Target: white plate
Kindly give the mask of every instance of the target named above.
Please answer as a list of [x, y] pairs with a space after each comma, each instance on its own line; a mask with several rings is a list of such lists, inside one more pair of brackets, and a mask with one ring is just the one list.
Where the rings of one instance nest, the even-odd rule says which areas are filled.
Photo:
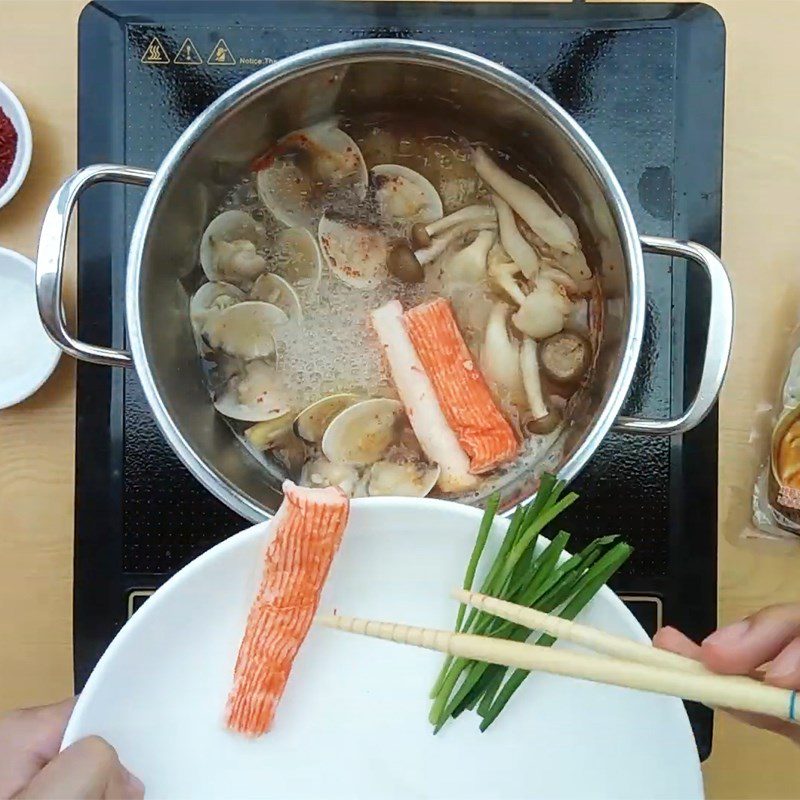
[[21, 103], [8, 86], [0, 81], [0, 106], [13, 124], [17, 133], [17, 149], [14, 161], [7, 180], [0, 188], [0, 208], [7, 204], [15, 195], [24, 181], [29, 169], [32, 153], [32, 133], [27, 115]]
[[[677, 699], [540, 674], [531, 676], [490, 729], [481, 735], [474, 714], [464, 714], [434, 737], [427, 721], [429, 689], [442, 660], [438, 654], [325, 629], [313, 629], [298, 657], [271, 732], [254, 741], [226, 732], [221, 721], [236, 654], [259, 573], [265, 541], [263, 524], [240, 533], [201, 556], [165, 584], [122, 629], [90, 677], [65, 734], [65, 745], [91, 733], [106, 737], [119, 751], [123, 762], [145, 782], [149, 798], [369, 798], [499, 799], [504, 798], [700, 798], [703, 792], [698, 758], [685, 710]], [[378, 498], [354, 501], [349, 528], [324, 593], [321, 610], [450, 629], [456, 604], [447, 598], [449, 589], [460, 583], [481, 515], [478, 510], [442, 501]], [[604, 589], [581, 618], [605, 630], [643, 640], [645, 633], [617, 597]]]
[[60, 357], [60, 351], [44, 330], [37, 310], [35, 287], [35, 266], [31, 260], [14, 251], [0, 247], [0, 409], [6, 408], [22, 401], [39, 389], [53, 371]]

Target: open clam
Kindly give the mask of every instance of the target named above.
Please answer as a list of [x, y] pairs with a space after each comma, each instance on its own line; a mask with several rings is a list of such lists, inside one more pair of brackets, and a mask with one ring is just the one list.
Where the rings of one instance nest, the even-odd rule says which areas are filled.
[[370, 467], [367, 480], [367, 492], [369, 496], [397, 496], [424, 497], [433, 489], [440, 475], [440, 468], [436, 465], [430, 465], [422, 462], [412, 461], [397, 463], [387, 460], [381, 460], [376, 462]]
[[377, 228], [363, 223], [332, 216], [327, 213], [319, 221], [318, 236], [321, 251], [325, 260], [332, 273], [346, 284], [359, 289], [373, 289], [380, 285], [388, 276], [387, 260], [389, 251], [389, 243], [385, 234]]
[[292, 418], [292, 411], [283, 415], [259, 422], [245, 430], [245, 437], [253, 446], [260, 450], [267, 450], [279, 444], [291, 430]]
[[341, 412], [359, 400], [359, 395], [348, 393], [330, 395], [311, 404], [298, 414], [293, 423], [294, 432], [299, 438], [311, 444], [317, 444], [321, 442], [324, 434], [332, 420]]
[[363, 200], [366, 194], [367, 182], [367, 169], [360, 151], [353, 139], [337, 127], [335, 118], [289, 133], [255, 163], [258, 193], [263, 203], [278, 221], [290, 227], [311, 227], [336, 193], [338, 199], [349, 193], [352, 200]]
[[230, 210], [217, 215], [208, 225], [201, 240], [199, 254], [201, 266], [209, 281], [225, 280], [235, 284], [248, 283], [267, 268], [267, 261], [256, 251], [267, 244], [265, 231], [249, 214], [238, 210]]
[[276, 238], [272, 251], [275, 262], [275, 266], [302, 297], [307, 297], [317, 291], [321, 277], [322, 257], [316, 237], [304, 228], [290, 228], [281, 231]]
[[203, 332], [204, 339], [212, 349], [220, 349], [231, 356], [247, 360], [268, 357], [275, 353], [275, 343], [273, 332], [276, 327], [288, 322], [288, 317], [285, 312], [273, 305], [262, 301], [245, 301], [224, 309], [207, 320]]
[[200, 286], [191, 298], [190, 305], [190, 319], [196, 336], [200, 337], [208, 320], [217, 313], [244, 300], [246, 295], [234, 285], [221, 281], [219, 282], [208, 282]]
[[283, 311], [292, 322], [298, 323], [302, 322], [303, 316], [301, 303], [297, 293], [289, 282], [283, 278], [272, 273], [264, 273], [257, 278], [250, 292], [251, 299], [270, 303]]
[[443, 216], [442, 202], [434, 186], [421, 174], [407, 167], [396, 164], [381, 164], [374, 166], [371, 170], [372, 181], [382, 216], [385, 220], [402, 228], [403, 235], [407, 235], [414, 224], [427, 224], [439, 219]]
[[399, 401], [383, 398], [374, 398], [353, 404], [336, 415], [327, 428], [323, 436], [321, 445], [323, 453], [329, 460], [338, 463], [368, 465], [380, 460], [400, 434], [400, 423], [403, 413], [403, 406]]
[[253, 360], [245, 365], [242, 373], [233, 377], [214, 400], [214, 407], [226, 417], [247, 422], [258, 422], [276, 420], [286, 417], [288, 422], [292, 412], [290, 397], [273, 366], [262, 360]]

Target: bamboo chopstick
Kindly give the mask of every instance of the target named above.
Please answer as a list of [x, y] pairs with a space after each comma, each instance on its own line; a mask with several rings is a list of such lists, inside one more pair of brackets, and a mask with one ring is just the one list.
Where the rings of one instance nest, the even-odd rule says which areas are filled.
[[459, 657], [528, 670], [533, 670], [679, 697], [713, 706], [765, 714], [795, 722], [796, 691], [766, 685], [746, 677], [694, 673], [661, 665], [646, 664], [612, 657], [544, 647], [495, 638], [334, 615], [317, 618], [319, 622], [331, 628], [438, 651]]
[[604, 654], [626, 660], [698, 674], [714, 675], [699, 662], [684, 656], [657, 648], [549, 614], [482, 594], [456, 588], [451, 595], [461, 602], [498, 617], [561, 639], [567, 640]]

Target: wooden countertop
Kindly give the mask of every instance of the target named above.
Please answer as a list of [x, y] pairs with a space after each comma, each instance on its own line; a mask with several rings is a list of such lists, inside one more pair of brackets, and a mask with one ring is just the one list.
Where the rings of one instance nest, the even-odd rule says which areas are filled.
[[[754, 418], [760, 406], [771, 399], [786, 346], [786, 337], [798, 318], [800, 291], [797, 225], [800, 172], [797, 137], [800, 114], [793, 103], [800, 66], [800, 3], [783, 0], [714, 0], [727, 26], [728, 47], [726, 105], [723, 256], [734, 280], [737, 319], [733, 359], [721, 400], [720, 443], [720, 544], [719, 567], [720, 621], [732, 621], [768, 604], [800, 599], [800, 544], [782, 545], [740, 538], [747, 524], [750, 487], [759, 454]], [[65, 356], [51, 380], [32, 398], [18, 407], [0, 412], [0, 507], [3, 511], [0, 556], [0, 708], [48, 702], [71, 693], [71, 598], [74, 472], [74, 367]], [[30, 115], [35, 145], [30, 175], [16, 199], [0, 213], [0, 243], [34, 257], [42, 212], [56, 186], [74, 169], [76, 148], [77, 19], [84, 0], [2, 0], [2, 28], [0, 32], [0, 79], [14, 88]], [[800, 751], [781, 740], [719, 715], [712, 758], [703, 768], [710, 798], [800, 798]]]

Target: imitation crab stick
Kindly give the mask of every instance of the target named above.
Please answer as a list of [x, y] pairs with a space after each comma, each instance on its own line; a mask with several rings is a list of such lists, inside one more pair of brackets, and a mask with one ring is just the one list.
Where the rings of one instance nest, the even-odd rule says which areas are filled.
[[426, 373], [430, 379], [447, 421], [470, 458], [470, 471], [477, 474], [487, 471], [513, 458], [518, 453], [518, 443], [512, 428], [495, 403], [487, 385], [460, 333], [449, 301], [440, 298], [406, 311], [404, 318], [405, 326]]
[[266, 551], [262, 580], [249, 614], [234, 670], [234, 683], [228, 699], [226, 722], [228, 729], [251, 736], [263, 734], [270, 728], [294, 661], [311, 625], [330, 566], [341, 541], [348, 520], [349, 501], [339, 488], [312, 489], [295, 486], [290, 480], [283, 485], [284, 501], [272, 524], [273, 536]]
[[470, 465], [469, 459], [447, 421], [437, 399], [434, 388], [421, 363], [403, 323], [403, 310], [399, 301], [394, 300], [371, 312], [372, 323], [379, 339], [394, 382], [412, 427], [422, 449], [430, 460], [438, 464], [441, 470], [438, 485], [445, 492], [463, 491], [474, 486], [477, 480], [469, 473]]

